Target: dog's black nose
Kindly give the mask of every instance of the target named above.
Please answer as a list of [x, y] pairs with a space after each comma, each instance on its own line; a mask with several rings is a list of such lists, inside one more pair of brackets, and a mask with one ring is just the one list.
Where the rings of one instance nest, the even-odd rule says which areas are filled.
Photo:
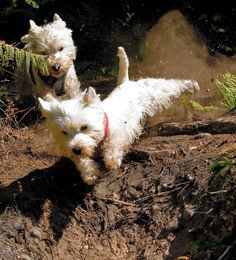
[[52, 69], [54, 72], [58, 72], [60, 69], [60, 65], [54, 65], [53, 64]]
[[75, 155], [80, 155], [82, 151], [82, 149], [77, 147], [75, 148], [72, 149], [72, 150]]

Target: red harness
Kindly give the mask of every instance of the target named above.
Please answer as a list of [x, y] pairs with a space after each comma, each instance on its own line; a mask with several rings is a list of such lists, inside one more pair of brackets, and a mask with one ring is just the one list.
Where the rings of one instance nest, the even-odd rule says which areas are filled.
[[109, 132], [109, 120], [107, 115], [105, 111], [104, 114], [104, 126], [105, 124], [104, 134], [103, 143], [105, 143], [107, 137]]

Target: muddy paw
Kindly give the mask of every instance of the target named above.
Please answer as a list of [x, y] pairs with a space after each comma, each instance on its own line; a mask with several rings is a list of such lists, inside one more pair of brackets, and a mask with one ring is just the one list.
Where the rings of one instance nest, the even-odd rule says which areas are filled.
[[86, 184], [89, 185], [94, 185], [98, 179], [98, 174], [97, 176], [93, 175], [88, 175], [90, 176], [87, 175], [83, 176], [85, 175], [81, 175], [81, 177]]
[[107, 160], [106, 162], [105, 160], [105, 165], [108, 170], [111, 170], [119, 168], [120, 164], [120, 162], [116, 160]]
[[89, 185], [94, 185], [98, 179], [100, 175], [101, 175], [99, 170], [95, 171], [88, 173], [81, 174], [81, 177], [86, 184]]

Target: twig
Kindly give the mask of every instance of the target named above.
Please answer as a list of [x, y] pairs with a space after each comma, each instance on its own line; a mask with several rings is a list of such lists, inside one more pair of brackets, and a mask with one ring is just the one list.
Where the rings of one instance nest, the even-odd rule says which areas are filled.
[[213, 195], [221, 193], [225, 193], [229, 191], [227, 190], [217, 190], [219, 191], [207, 192], [205, 193], [199, 198], [202, 199], [208, 195]]
[[[169, 191], [164, 192], [160, 192], [156, 194], [155, 193], [155, 197], [159, 197], [168, 195], [172, 193], [181, 189], [182, 189], [182, 187], [178, 187]], [[136, 200], [135, 202], [142, 202], [149, 199], [149, 198], [153, 198], [154, 195], [150, 195], [146, 196], [142, 198]]]
[[209, 145], [213, 143], [213, 140], [210, 141], [206, 143], [208, 144], [203, 144], [202, 147], [203, 147], [200, 151], [199, 149], [199, 153], [201, 153], [205, 150], [206, 150]]
[[185, 189], [190, 185], [190, 182], [182, 188], [177, 195], [177, 197], [182, 194]]
[[197, 211], [196, 210], [195, 214], [199, 214], [208, 215], [213, 211], [213, 209], [209, 209], [209, 210], [205, 212]]
[[[36, 108], [36, 106], [34, 106], [30, 108], [22, 117], [18, 122], [18, 125], [30, 112]], [[24, 109], [23, 111], [25, 111]], [[19, 112], [21, 112], [20, 110]]]
[[137, 205], [133, 203], [123, 201], [114, 199], [112, 199], [113, 202], [119, 204], [123, 204], [123, 205], [136, 207]]
[[133, 203], [119, 200], [108, 197], [105, 198], [99, 197], [96, 198], [103, 200], [108, 201], [108, 200], [114, 202], [116, 204], [120, 204], [124, 205], [129, 206], [137, 207], [137, 205]]
[[236, 241], [235, 241], [230, 245], [229, 245], [223, 253], [217, 260], [222, 260], [233, 246], [234, 245]]
[[227, 190], [217, 190], [219, 191], [208, 192], [208, 194], [212, 195], [221, 193], [225, 193], [229, 191]]

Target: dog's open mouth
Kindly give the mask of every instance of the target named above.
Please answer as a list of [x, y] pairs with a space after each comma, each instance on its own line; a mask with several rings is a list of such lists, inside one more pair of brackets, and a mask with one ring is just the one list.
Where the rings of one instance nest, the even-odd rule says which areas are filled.
[[53, 76], [47, 75], [48, 76], [42, 75], [39, 71], [38, 74], [40, 78], [41, 78], [44, 83], [50, 86], [53, 86], [58, 79], [58, 78]]
[[[65, 94], [64, 83], [63, 83], [65, 79], [65, 75], [64, 75], [60, 77], [56, 77], [48, 75], [47, 76], [43, 75], [39, 72], [38, 73], [38, 74], [41, 79], [45, 84], [53, 89], [54, 89], [56, 96], [60, 96]], [[60, 82], [56, 87], [54, 86], [56, 82], [59, 82], [57, 81], [62, 81], [60, 85]]]

